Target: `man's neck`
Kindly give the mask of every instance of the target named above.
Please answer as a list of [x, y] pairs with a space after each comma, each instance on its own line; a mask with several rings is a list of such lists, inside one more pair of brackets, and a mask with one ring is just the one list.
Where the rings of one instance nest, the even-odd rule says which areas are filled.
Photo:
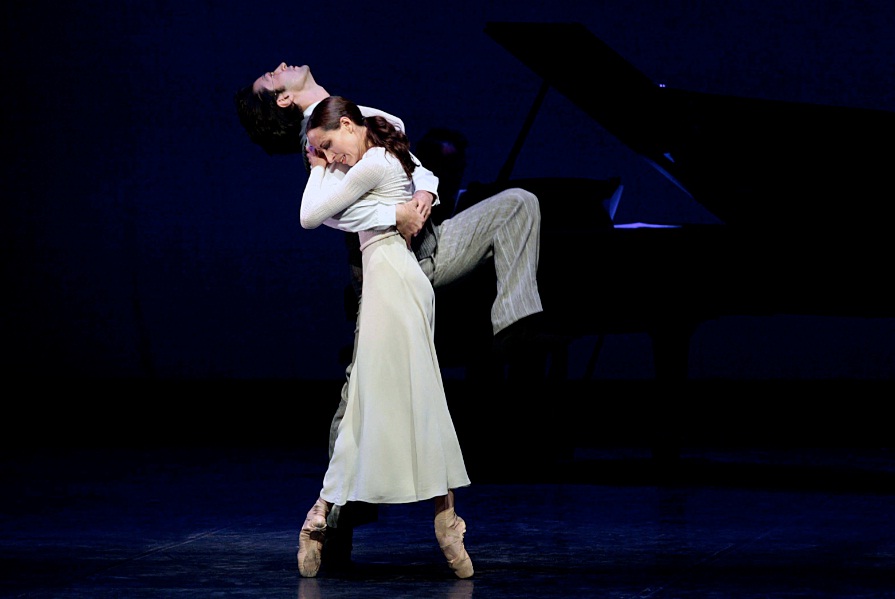
[[322, 86], [316, 85], [295, 95], [295, 103], [304, 111], [313, 104], [331, 96]]

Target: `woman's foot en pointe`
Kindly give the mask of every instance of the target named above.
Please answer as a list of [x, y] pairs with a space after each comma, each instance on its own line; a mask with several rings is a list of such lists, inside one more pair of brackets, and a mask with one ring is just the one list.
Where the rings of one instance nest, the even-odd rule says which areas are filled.
[[297, 555], [298, 568], [302, 577], [315, 577], [321, 565], [321, 556], [326, 530], [326, 520], [330, 507], [319, 497], [308, 513], [299, 535], [299, 547]]
[[435, 515], [435, 533], [439, 544], [447, 560], [449, 566], [459, 578], [470, 578], [474, 572], [472, 562], [465, 548], [463, 540], [466, 530], [465, 520], [456, 515], [454, 508], [448, 508]]

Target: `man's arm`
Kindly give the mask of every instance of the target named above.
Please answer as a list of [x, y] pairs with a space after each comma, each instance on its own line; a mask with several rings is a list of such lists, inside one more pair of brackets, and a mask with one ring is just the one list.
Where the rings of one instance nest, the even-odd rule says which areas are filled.
[[399, 118], [388, 113], [375, 108], [364, 106], [358, 106], [361, 112], [362, 116], [366, 117], [377, 116], [381, 116], [390, 122], [400, 131], [406, 133], [403, 121]]
[[[417, 157], [411, 154], [412, 158], [417, 165], [412, 174], [415, 192], [414, 197], [422, 203], [428, 202], [428, 206], [425, 217], [427, 218], [432, 206], [438, 205], [439, 201], [437, 190], [438, 188], [438, 178], [428, 169], [423, 166]], [[359, 106], [361, 113], [364, 117], [375, 116], [380, 116], [391, 122], [396, 128], [406, 134], [406, 132], [403, 122], [400, 118], [375, 108], [364, 106]], [[421, 191], [425, 191], [431, 193], [431, 198], [427, 198], [422, 195], [416, 195]]]
[[412, 174], [412, 179], [414, 184], [415, 196], [417, 192], [423, 191], [431, 193], [431, 198], [429, 198], [429, 208], [439, 204], [439, 200], [437, 191], [439, 179], [433, 172], [423, 166], [417, 157], [411, 154], [416, 166]]

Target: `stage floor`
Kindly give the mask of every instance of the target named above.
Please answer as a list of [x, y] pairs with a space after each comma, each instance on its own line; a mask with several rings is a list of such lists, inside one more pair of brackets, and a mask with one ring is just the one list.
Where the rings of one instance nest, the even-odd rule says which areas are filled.
[[612, 597], [617, 598], [895, 597], [895, 450], [882, 448], [681, 447], [676, 459], [667, 462], [645, 447], [578, 447], [568, 454], [525, 465], [480, 460], [476, 450], [466, 452], [474, 484], [457, 492], [458, 511], [468, 523], [466, 545], [475, 565], [475, 577], [461, 581], [451, 574], [434, 539], [431, 502], [380, 508], [379, 520], [356, 529], [353, 569], [345, 571], [322, 570], [316, 579], [303, 579], [298, 575], [295, 556], [298, 530], [319, 489], [326, 463], [325, 447], [241, 445], [166, 446], [160, 434], [158, 443], [141, 446], [5, 447], [0, 455], [3, 491], [0, 495], [0, 596], [45, 599], [252, 597], [302, 599], [423, 597], [427, 599]]

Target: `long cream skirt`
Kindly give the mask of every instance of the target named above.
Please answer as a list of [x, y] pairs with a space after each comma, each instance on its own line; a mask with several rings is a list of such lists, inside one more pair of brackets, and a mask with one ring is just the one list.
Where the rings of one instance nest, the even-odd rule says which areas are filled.
[[445, 495], [449, 490], [470, 484], [456, 432], [448, 408], [434, 343], [434, 290], [399, 233], [388, 233], [372, 239], [362, 246], [363, 266], [363, 284], [356, 358], [349, 381], [347, 410], [340, 426], [321, 493], [322, 498], [337, 505], [352, 501], [375, 503], [408, 503]]

